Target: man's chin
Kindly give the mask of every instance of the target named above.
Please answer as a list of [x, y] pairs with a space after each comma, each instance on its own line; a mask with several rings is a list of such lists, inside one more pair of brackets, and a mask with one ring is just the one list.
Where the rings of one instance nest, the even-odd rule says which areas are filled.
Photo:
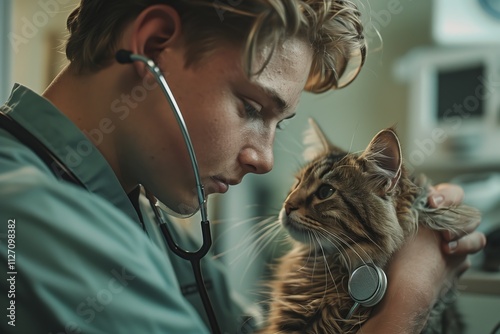
[[199, 211], [199, 206], [197, 200], [195, 200], [188, 203], [187, 201], [173, 204], [172, 203], [168, 204], [158, 200], [159, 207], [168, 214], [176, 217], [183, 218], [187, 218], [192, 216]]

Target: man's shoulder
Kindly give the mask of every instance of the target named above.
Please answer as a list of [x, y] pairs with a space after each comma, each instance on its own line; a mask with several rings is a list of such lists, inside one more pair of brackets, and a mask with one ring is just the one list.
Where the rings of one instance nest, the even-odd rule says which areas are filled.
[[[5, 165], [0, 168], [0, 234], [6, 235], [7, 221], [15, 222], [16, 240], [16, 255], [19, 259], [19, 275], [16, 282], [20, 300], [30, 300], [30, 303], [19, 304], [17, 310], [19, 318], [30, 317], [32, 324], [24, 324], [27, 333], [36, 327], [48, 331], [54, 331], [70, 321], [87, 333], [107, 329], [111, 332], [125, 332], [128, 328], [133, 332], [175, 332], [184, 327], [187, 333], [201, 333], [206, 332], [198, 317], [182, 298], [171, 264], [150, 241], [137, 224], [125, 214], [104, 199], [72, 184], [58, 180], [34, 166], [20, 164], [0, 158]], [[150, 322], [141, 314], [153, 314], [161, 309], [162, 317], [157, 316]], [[109, 319], [124, 319], [122, 324], [110, 323]], [[36, 315], [39, 309], [48, 310], [46, 316]], [[6, 261], [6, 254], [0, 254], [0, 261]], [[174, 322], [174, 314], [178, 316], [178, 322]]]
[[[198, 316], [182, 297], [171, 265], [152, 244], [139, 226], [123, 213], [101, 198], [71, 184], [54, 180], [33, 166], [26, 166], [0, 173], [0, 222], [15, 221], [17, 266], [20, 273], [16, 281], [16, 294], [23, 303], [19, 303], [17, 310], [20, 319], [31, 318], [30, 322], [21, 325], [28, 333], [37, 328], [46, 332], [57, 331], [69, 322], [84, 332], [147, 332], [152, 333], [169, 332], [206, 333]], [[7, 224], [0, 225], [0, 233], [4, 234]], [[0, 254], [0, 261], [6, 261], [6, 254]]]
[[125, 214], [101, 197], [71, 183], [59, 180], [52, 175], [34, 166], [12, 163], [0, 168], [0, 216], [6, 216], [29, 217], [25, 225], [41, 224], [51, 228], [55, 228], [70, 221], [74, 229], [80, 229], [84, 228], [89, 231], [93, 229], [109, 232], [114, 232], [115, 226], [123, 229], [130, 235], [142, 235], [137, 223], [133, 221]]

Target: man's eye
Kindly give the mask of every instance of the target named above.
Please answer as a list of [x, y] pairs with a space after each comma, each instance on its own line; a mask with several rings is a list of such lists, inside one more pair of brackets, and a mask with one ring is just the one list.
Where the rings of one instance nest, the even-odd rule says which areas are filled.
[[245, 111], [248, 116], [254, 118], [254, 117], [258, 117], [262, 108], [261, 106], [254, 102], [249, 101], [245, 99], [242, 99], [243, 104], [244, 108]]
[[284, 119], [279, 122], [278, 123], [276, 127], [279, 130], [284, 130], [287, 126], [289, 122], [289, 119]]
[[284, 130], [287, 126], [290, 121], [295, 117], [295, 114], [293, 114], [283, 119], [279, 122], [278, 123], [276, 127], [279, 130]]

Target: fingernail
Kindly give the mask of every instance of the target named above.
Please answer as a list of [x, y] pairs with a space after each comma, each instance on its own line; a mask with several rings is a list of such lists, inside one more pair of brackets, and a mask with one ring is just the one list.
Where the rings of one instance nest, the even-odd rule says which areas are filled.
[[433, 201], [435, 205], [436, 206], [440, 205], [444, 200], [444, 197], [441, 195], [436, 195], [434, 196], [433, 197]]
[[458, 244], [458, 242], [456, 241], [452, 241], [448, 243], [448, 246], [450, 251], [454, 251], [456, 248]]

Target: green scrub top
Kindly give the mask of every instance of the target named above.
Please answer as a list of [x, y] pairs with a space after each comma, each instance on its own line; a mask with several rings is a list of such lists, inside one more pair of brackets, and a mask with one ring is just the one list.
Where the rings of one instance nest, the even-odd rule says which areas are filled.
[[[197, 291], [190, 264], [174, 255], [167, 249], [153, 217], [149, 203], [138, 190], [133, 194], [126, 194], [106, 160], [81, 131], [47, 100], [23, 86], [15, 85], [8, 101], [1, 109], [34, 135], [76, 175], [86, 188], [58, 179], [39, 156], [4, 130], [0, 129], [0, 240], [2, 245], [0, 253], [4, 277], [0, 282], [2, 288], [0, 333], [174, 333], [193, 334], [208, 333], [208, 322]], [[238, 333], [243, 312], [229, 292], [221, 263], [210, 258], [210, 254], [202, 260], [203, 275], [223, 333]], [[189, 249], [199, 248], [180, 227], [169, 224], [176, 240]], [[112, 129], [114, 122], [120, 122], [119, 118], [103, 120], [107, 129]]]

